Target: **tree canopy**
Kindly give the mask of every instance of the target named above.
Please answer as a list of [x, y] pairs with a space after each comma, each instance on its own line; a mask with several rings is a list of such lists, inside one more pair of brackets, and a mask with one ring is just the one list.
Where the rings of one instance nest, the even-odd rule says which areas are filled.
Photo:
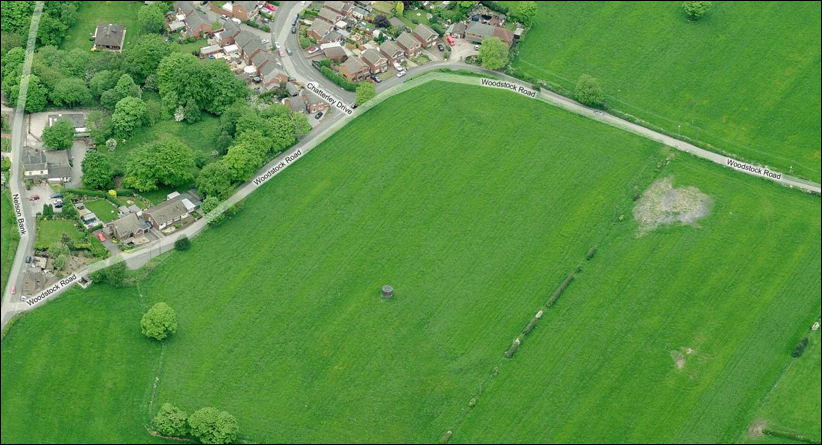
[[80, 78], [63, 78], [57, 82], [50, 94], [51, 100], [53, 104], [59, 107], [71, 107], [88, 104], [92, 98], [91, 94], [86, 86], [85, 81]]
[[497, 37], [491, 37], [484, 39], [480, 47], [479, 54], [481, 61], [483, 67], [494, 70], [504, 67], [507, 63], [508, 59], [508, 46]]
[[356, 89], [356, 95], [355, 104], [359, 106], [364, 104], [376, 96], [376, 87], [374, 83], [370, 82], [361, 82]]
[[575, 96], [576, 100], [583, 104], [596, 107], [602, 105], [604, 101], [604, 94], [596, 79], [587, 74], [582, 74], [579, 78], [575, 90]]
[[179, 408], [169, 403], [164, 403], [153, 419], [153, 426], [162, 435], [174, 437], [183, 437], [189, 435], [188, 417], [186, 412]]
[[89, 150], [82, 161], [83, 183], [87, 188], [94, 189], [107, 189], [111, 186], [113, 174], [113, 170], [107, 157], [95, 150]]
[[143, 34], [134, 43], [129, 46], [125, 53], [126, 68], [138, 83], [143, 83], [149, 75], [155, 73], [161, 61], [171, 53], [170, 45], [164, 41], [162, 37], [156, 34]]
[[126, 185], [142, 192], [156, 190], [161, 186], [180, 186], [189, 183], [193, 178], [192, 172], [195, 168], [194, 155], [192, 149], [175, 138], [169, 137], [161, 141], [147, 144], [140, 147], [132, 153], [126, 164], [126, 172], [124, 181]]
[[145, 103], [141, 99], [134, 97], [125, 97], [118, 101], [115, 107], [115, 111], [112, 115], [112, 121], [114, 132], [119, 138], [125, 138], [130, 136], [133, 130], [145, 124], [147, 120], [146, 107]]
[[60, 119], [51, 126], [44, 129], [42, 135], [43, 142], [46, 147], [52, 149], [66, 149], [71, 148], [74, 139], [75, 131], [73, 124], [68, 120], [64, 119]]
[[515, 1], [513, 2], [507, 2], [509, 9], [509, 15], [515, 20], [527, 26], [532, 26], [533, 20], [537, 13], [537, 6], [535, 1]]
[[223, 162], [219, 161], [207, 165], [201, 170], [197, 178], [196, 183], [197, 190], [201, 193], [207, 196], [215, 196], [223, 199], [231, 188], [232, 173]]
[[165, 23], [164, 18], [164, 12], [161, 5], [154, 3], [156, 4], [145, 5], [138, 10], [137, 17], [137, 22], [142, 32], [149, 33], [158, 33], [162, 31]]
[[248, 91], [244, 84], [231, 71], [227, 64], [217, 61], [201, 61], [189, 54], [173, 53], [161, 60], [156, 75], [158, 89], [165, 107], [170, 113], [174, 113], [177, 108], [188, 106], [190, 99], [202, 110], [218, 116], [237, 100], [247, 97]]
[[683, 1], [682, 8], [689, 20], [696, 21], [703, 17], [707, 13], [711, 7], [711, 1]]
[[158, 302], [149, 309], [143, 316], [141, 320], [141, 326], [143, 335], [161, 341], [177, 331], [177, 323], [175, 311], [169, 305], [164, 302]]
[[239, 432], [239, 425], [235, 417], [225, 411], [221, 411], [212, 407], [206, 407], [198, 410], [191, 414], [188, 420], [192, 435], [199, 439], [202, 443], [213, 444], [218, 444], [231, 443], [235, 441]]

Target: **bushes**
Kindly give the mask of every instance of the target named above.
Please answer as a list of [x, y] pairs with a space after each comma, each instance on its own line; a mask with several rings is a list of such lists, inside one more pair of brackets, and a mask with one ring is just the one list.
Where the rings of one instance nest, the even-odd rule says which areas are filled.
[[511, 346], [505, 353], [505, 357], [508, 358], [512, 358], [518, 349], [521, 343], [521, 341], [519, 337], [513, 341]]
[[188, 237], [184, 235], [183, 235], [175, 241], [174, 246], [176, 250], [180, 251], [184, 251], [189, 249], [191, 245], [191, 243]]
[[335, 72], [327, 66], [322, 66], [320, 70], [323, 75], [345, 90], [354, 92], [356, 89], [356, 84], [349, 81], [340, 75]]
[[590, 249], [589, 250], [586, 255], [586, 260], [588, 260], [590, 261], [594, 256], [598, 248], [597, 244]]
[[154, 428], [161, 434], [166, 436], [183, 437], [189, 434], [188, 417], [185, 411], [169, 403], [164, 403], [153, 420]]
[[795, 358], [799, 358], [803, 353], [809, 342], [809, 340], [807, 337], [803, 337], [800, 341], [795, 347], [792, 353], [791, 352], [791, 356]]
[[575, 274], [570, 274], [561, 284], [555, 291], [552, 295], [550, 299], [546, 302], [545, 306], [549, 308], [555, 303], [567, 287], [568, 287], [575, 277]]

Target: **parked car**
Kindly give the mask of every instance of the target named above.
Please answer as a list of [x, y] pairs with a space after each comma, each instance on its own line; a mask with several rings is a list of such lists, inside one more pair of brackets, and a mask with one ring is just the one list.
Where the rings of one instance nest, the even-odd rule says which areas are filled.
[[221, 17], [222, 20], [227, 20], [228, 18], [226, 14], [222, 14]]
[[293, 53], [291, 49], [290, 48], [286, 48], [286, 51], [288, 55], [292, 55]]
[[280, 57], [285, 57], [285, 53], [282, 48], [278, 48], [278, 53]]
[[377, 76], [372, 74], [372, 75], [368, 77], [373, 80], [376, 83], [381, 83], [381, 80]]
[[62, 198], [62, 194], [60, 193], [54, 193], [56, 194], [52, 194], [51, 197], [53, 199], [60, 199]]
[[279, 49], [281, 46], [279, 42], [277, 41], [275, 41], [275, 47]]
[[28, 199], [31, 201], [39, 200], [40, 198], [40, 196], [36, 194], [32, 196]]
[[200, 3], [201, 6], [206, 6], [208, 3], [208, 1], [206, 0], [202, 1]]
[[54, 208], [62, 208], [64, 205], [62, 200], [56, 200], [53, 205]]
[[481, 45], [474, 45], [474, 48], [475, 50], [479, 50], [480, 46]]
[[296, 26], [292, 26], [291, 28], [291, 32], [292, 34], [296, 34], [297, 30]]
[[27, 256], [25, 262], [27, 263], [31, 263], [32, 259], [32, 257], [31, 256]]
[[265, 18], [262, 18], [263, 23], [269, 23], [270, 21], [269, 19], [264, 17]]
[[270, 42], [270, 40], [268, 39], [263, 39], [262, 38], [261, 43], [265, 44], [269, 44]]
[[393, 64], [394, 68], [398, 71], [403, 71], [403, 69], [402, 65], [395, 61]]
[[376, 85], [376, 80], [372, 77], [368, 76], [370, 77], [366, 77], [366, 81], [368, 81], [372, 83], [375, 83]]
[[438, 43], [437, 46], [438, 50], [442, 52], [446, 49], [445, 48], [443, 44], [442, 43]]
[[406, 75], [407, 73], [404, 69], [403, 71], [399, 71], [396, 75], [397, 78], [402, 77]]
[[314, 119], [319, 119], [323, 116], [323, 112], [320, 112], [316, 113], [314, 117], [316, 118]]
[[307, 53], [310, 54], [316, 53], [318, 50], [319, 52], [319, 48], [315, 46], [314, 46], [307, 48]]

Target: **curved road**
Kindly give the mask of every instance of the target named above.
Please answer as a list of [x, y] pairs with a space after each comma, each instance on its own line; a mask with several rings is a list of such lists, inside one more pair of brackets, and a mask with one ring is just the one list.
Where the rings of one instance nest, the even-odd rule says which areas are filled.
[[[183, 235], [193, 238], [203, 231], [208, 221], [229, 207], [244, 199], [269, 179], [275, 176], [346, 125], [350, 121], [393, 95], [436, 80], [481, 86], [480, 78], [446, 73], [434, 73], [420, 77], [420, 75], [445, 68], [465, 70], [488, 75], [530, 89], [530, 87], [517, 79], [473, 65], [457, 61], [432, 63], [409, 70], [409, 76], [389, 79], [378, 85], [378, 96], [367, 104], [358, 108], [349, 116], [339, 112], [331, 113], [302, 140], [260, 169], [256, 178], [245, 183], [217, 209], [174, 235], [165, 237], [135, 251], [118, 255], [96, 263], [76, 272], [77, 277], [124, 260], [129, 268], [138, 268], [160, 254], [171, 250], [176, 239]], [[589, 108], [570, 99], [546, 90], [541, 90], [535, 99], [561, 108], [571, 112], [641, 136], [704, 159], [727, 166], [729, 158], [603, 112]], [[312, 82], [318, 84], [328, 92], [345, 103], [354, 103], [354, 94], [340, 89], [319, 73], [302, 55], [301, 51], [295, 50], [293, 56], [283, 58], [284, 66], [293, 77], [304, 83]], [[297, 39], [290, 32], [291, 20], [303, 6], [295, 3], [282, 6], [274, 29], [280, 28], [277, 40], [286, 45], [295, 45]], [[66, 286], [31, 305], [21, 301], [9, 300], [7, 290], [2, 309], [2, 327], [15, 314], [36, 308], [71, 286]], [[820, 185], [784, 175], [778, 179], [770, 178], [789, 187], [820, 194]], [[20, 251], [25, 243], [22, 238], [15, 260], [15, 266], [22, 262]], [[20, 131], [14, 130], [14, 134], [22, 135], [22, 111], [20, 117], [15, 119], [15, 128], [20, 124]], [[19, 267], [13, 267], [10, 281], [19, 274]], [[761, 176], [744, 170], [734, 169], [744, 173]], [[26, 242], [30, 245], [33, 237], [29, 236]], [[19, 169], [19, 164], [15, 163], [15, 169]]]

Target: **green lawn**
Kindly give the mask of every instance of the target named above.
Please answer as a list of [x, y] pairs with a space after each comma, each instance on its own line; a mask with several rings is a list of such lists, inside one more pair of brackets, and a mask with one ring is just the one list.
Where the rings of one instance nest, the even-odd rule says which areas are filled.
[[661, 126], [674, 135], [678, 133], [707, 142], [727, 152], [786, 171], [792, 165], [795, 174], [820, 181], [820, 3], [748, 2], [713, 2], [711, 13], [696, 23], [689, 22], [681, 11], [681, 2], [614, 2], [562, 3], [540, 3], [536, 22], [522, 44], [518, 65], [524, 71], [572, 90], [580, 74], [587, 73], [599, 79], [609, 105]]
[[822, 392], [822, 351], [819, 331], [806, 334], [811, 341], [801, 358], [791, 360], [789, 365], [768, 396], [758, 414], [758, 419], [765, 423], [766, 428], [784, 432], [796, 433], [819, 443], [821, 433], [819, 420], [822, 416], [822, 411], [820, 399]]
[[2, 443], [16, 443], [32, 441], [40, 443], [136, 443], [157, 442], [143, 427], [149, 420], [148, 409], [153, 379], [159, 365], [160, 347], [141, 335], [139, 322], [143, 311], [135, 288], [116, 289], [97, 284], [86, 291], [74, 290], [69, 296], [47, 304], [19, 320], [4, 339], [2, 345]]
[[75, 221], [67, 219], [55, 219], [39, 221], [37, 226], [35, 247], [40, 248], [46, 248], [54, 243], [62, 240], [63, 234], [68, 234], [72, 240], [77, 241], [82, 238], [82, 234], [75, 226]]
[[[114, 387], [95, 413], [96, 424], [117, 423], [105, 436], [87, 422], [91, 402], [70, 407], [47, 399], [49, 388], [4, 384], [26, 378], [24, 366], [3, 372], [2, 442], [55, 440], [54, 431], [69, 424], [72, 429], [58, 440], [141, 442], [148, 438], [143, 427], [159, 353], [149, 360], [136, 338], [135, 293], [148, 305], [164, 300], [177, 310], [180, 329], [165, 345], [155, 403], [172, 402], [189, 411], [213, 405], [237, 415], [243, 437], [256, 442], [431, 442], [456, 426], [454, 441], [644, 440], [731, 441], [741, 435], [788, 361], [791, 348], [819, 313], [820, 199], [683, 156], [658, 173], [655, 168], [668, 151], [652, 142], [504, 91], [435, 82], [398, 95], [372, 109], [250, 196], [238, 216], [197, 238], [188, 252], [171, 254], [134, 289], [93, 288], [100, 299], [78, 290], [26, 316], [3, 342], [3, 359], [35, 362], [57, 356], [53, 373], [38, 376], [54, 387], [74, 385], [98, 397], [104, 383], [86, 378], [78, 362], [95, 363], [95, 372], [110, 376], [115, 365], [127, 367], [128, 388]], [[664, 228], [638, 239], [631, 213], [633, 192], [643, 189], [659, 175], [675, 175], [677, 185], [695, 185], [715, 199], [714, 212], [697, 226]], [[511, 361], [501, 354], [566, 274], [576, 267], [595, 243], [600, 250]], [[35, 335], [55, 317], [85, 336], [80, 344]], [[463, 423], [459, 423], [469, 400], [496, 366], [500, 372]], [[695, 349], [682, 371], [675, 368], [669, 351], [683, 346]], [[396, 299], [381, 301], [378, 289], [385, 283], [396, 287]], [[98, 334], [100, 318], [122, 330]], [[424, 117], [438, 114], [445, 107], [456, 112], [436, 120]], [[395, 116], [402, 109], [416, 125]], [[66, 361], [79, 347], [81, 360]], [[131, 402], [106, 409], [124, 398]], [[58, 323], [50, 332], [67, 330]]]
[[0, 195], [0, 200], [2, 215], [0, 218], [0, 237], [2, 241], [0, 244], [0, 292], [4, 291], [6, 282], [15, 254], [19, 240], [19, 233], [11, 199], [8, 191], [3, 191]]
[[102, 199], [97, 199], [85, 201], [84, 203], [87, 208], [94, 213], [101, 222], [106, 223], [117, 219], [117, 208], [107, 200], [100, 198]]
[[[675, 177], [675, 186], [694, 185], [714, 199], [713, 212], [696, 226], [669, 227], [638, 238], [635, 222], [616, 226], [590, 263], [542, 320], [512, 361], [506, 362], [454, 436], [454, 442], [564, 442], [729, 443], [739, 440], [754, 420], [758, 407], [789, 361], [791, 350], [820, 312], [820, 198], [800, 193], [690, 158], [680, 157], [662, 171]], [[795, 400], [795, 411], [802, 420], [819, 428], [818, 390], [815, 411], [811, 396]], [[678, 369], [671, 354], [673, 350], [685, 355], [684, 368]], [[818, 389], [818, 368], [815, 382], [801, 381]], [[523, 314], [521, 325], [527, 324], [529, 314]]]
[[139, 28], [137, 24], [137, 13], [143, 2], [132, 1], [128, 2], [100, 1], [84, 1], [79, 3], [77, 24], [70, 29], [60, 48], [68, 50], [75, 48], [91, 50], [93, 42], [89, 39], [99, 24], [106, 24], [110, 23], [124, 25], [126, 30], [124, 49], [139, 36]]

